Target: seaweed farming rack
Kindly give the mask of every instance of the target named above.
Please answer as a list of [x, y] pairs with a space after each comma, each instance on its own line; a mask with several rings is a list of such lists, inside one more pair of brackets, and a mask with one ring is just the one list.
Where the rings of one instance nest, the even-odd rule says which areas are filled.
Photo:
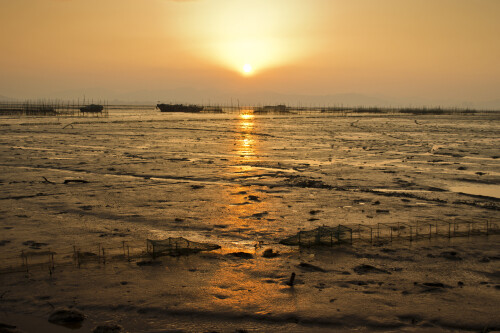
[[[220, 249], [218, 244], [192, 242], [182, 237], [176, 237], [163, 240], [129, 241], [122, 241], [121, 245], [115, 244], [113, 246], [102, 243], [83, 249], [75, 245], [68, 246], [67, 250], [61, 249], [54, 251], [49, 248], [42, 250], [36, 246], [31, 250], [22, 251], [17, 257], [0, 258], [0, 274], [6, 274], [20, 272], [44, 271], [52, 275], [56, 266], [60, 268], [67, 267], [86, 267], [90, 265], [104, 265], [111, 262], [129, 262], [134, 261], [139, 265], [152, 265], [161, 263], [155, 259], [164, 255], [176, 256], [187, 255], [204, 251], [210, 251]], [[322, 226], [312, 230], [300, 231], [296, 234], [280, 241], [280, 244], [303, 247], [328, 247], [357, 244], [386, 245], [395, 242], [406, 242], [410, 244], [418, 240], [447, 239], [462, 237], [500, 235], [500, 221], [468, 222], [457, 222], [385, 223], [379, 223], [375, 225], [368, 225], [360, 224], [350, 225]]]
[[312, 230], [304, 231], [299, 231], [297, 234], [280, 241], [280, 244], [309, 247], [314, 246], [332, 246], [340, 244], [352, 244], [356, 242], [368, 243], [373, 245], [378, 244], [385, 244], [400, 241], [411, 242], [424, 239], [466, 237], [483, 235], [486, 236], [500, 233], [500, 222], [492, 222], [488, 221], [480, 222], [466, 222], [462, 221], [446, 222], [438, 221], [440, 222], [424, 222], [406, 223], [402, 222], [390, 223], [379, 223], [375, 225], [357, 224], [353, 225], [322, 226]]
[[100, 101], [96, 102], [82, 101], [73, 102], [65, 101], [42, 101], [6, 102], [0, 103], [0, 116], [19, 117], [108, 117], [108, 103]]

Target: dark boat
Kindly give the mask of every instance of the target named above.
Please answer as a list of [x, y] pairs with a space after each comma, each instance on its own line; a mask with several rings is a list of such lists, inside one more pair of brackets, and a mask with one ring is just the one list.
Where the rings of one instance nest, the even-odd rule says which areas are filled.
[[101, 105], [93, 104], [91, 104], [80, 108], [80, 112], [85, 113], [100, 113], [103, 111], [104, 107]]
[[274, 106], [267, 106], [259, 107], [254, 109], [254, 114], [286, 114], [291, 113], [286, 105], [276, 105]]
[[203, 106], [192, 105], [174, 104], [157, 104], [155, 108], [160, 109], [161, 112], [181, 112], [194, 113], [198, 113], [202, 111], [203, 110]]

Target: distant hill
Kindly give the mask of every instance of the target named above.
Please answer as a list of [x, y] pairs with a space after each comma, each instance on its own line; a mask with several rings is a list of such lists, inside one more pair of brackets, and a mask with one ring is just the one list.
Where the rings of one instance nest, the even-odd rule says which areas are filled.
[[11, 98], [1, 95], [0, 96], [0, 102], [6, 102], [12, 100]]
[[483, 108], [492, 110], [496, 110], [500, 111], [500, 99], [494, 99], [496, 100], [491, 100], [483, 103], [482, 102], [480, 106]]

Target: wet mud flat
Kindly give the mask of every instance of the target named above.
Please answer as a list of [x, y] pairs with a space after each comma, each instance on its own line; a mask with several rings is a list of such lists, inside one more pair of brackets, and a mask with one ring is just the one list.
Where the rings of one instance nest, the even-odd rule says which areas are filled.
[[[457, 240], [432, 240], [427, 244], [341, 247], [332, 249], [298, 251], [278, 244], [279, 240], [299, 231], [325, 225], [431, 221], [498, 222], [499, 196], [499, 118], [497, 114], [411, 117], [401, 115], [341, 117], [320, 114], [276, 116], [230, 115], [172, 115], [127, 111], [101, 119], [3, 118], [0, 126], [1, 250], [5, 261], [16, 260], [22, 251], [48, 251], [70, 253], [75, 245], [83, 251], [95, 252], [97, 247], [119, 247], [125, 241], [139, 249], [146, 240], [180, 237], [221, 244], [222, 250], [180, 258], [162, 257], [158, 266], [137, 266], [138, 260], [80, 267], [65, 266], [52, 272], [2, 273], [1, 311], [43, 317], [54, 307], [73, 306], [88, 314], [88, 321], [115, 321], [132, 332], [168, 328], [188, 331], [287, 328], [298, 331], [321, 329], [406, 329], [471, 330], [499, 326], [494, 304], [499, 304], [498, 236]], [[262, 258], [265, 247], [282, 253], [275, 258]], [[285, 284], [293, 271], [298, 275], [294, 288]], [[228, 254], [233, 252], [251, 252], [250, 260]]]

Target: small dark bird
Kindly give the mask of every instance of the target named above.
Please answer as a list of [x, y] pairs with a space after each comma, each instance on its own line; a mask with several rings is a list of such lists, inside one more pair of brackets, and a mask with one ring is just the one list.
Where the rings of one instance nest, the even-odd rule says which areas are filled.
[[295, 274], [296, 276], [295, 272], [292, 272], [289, 282], [286, 284], [288, 285], [292, 287], [293, 287], [295, 278]]

